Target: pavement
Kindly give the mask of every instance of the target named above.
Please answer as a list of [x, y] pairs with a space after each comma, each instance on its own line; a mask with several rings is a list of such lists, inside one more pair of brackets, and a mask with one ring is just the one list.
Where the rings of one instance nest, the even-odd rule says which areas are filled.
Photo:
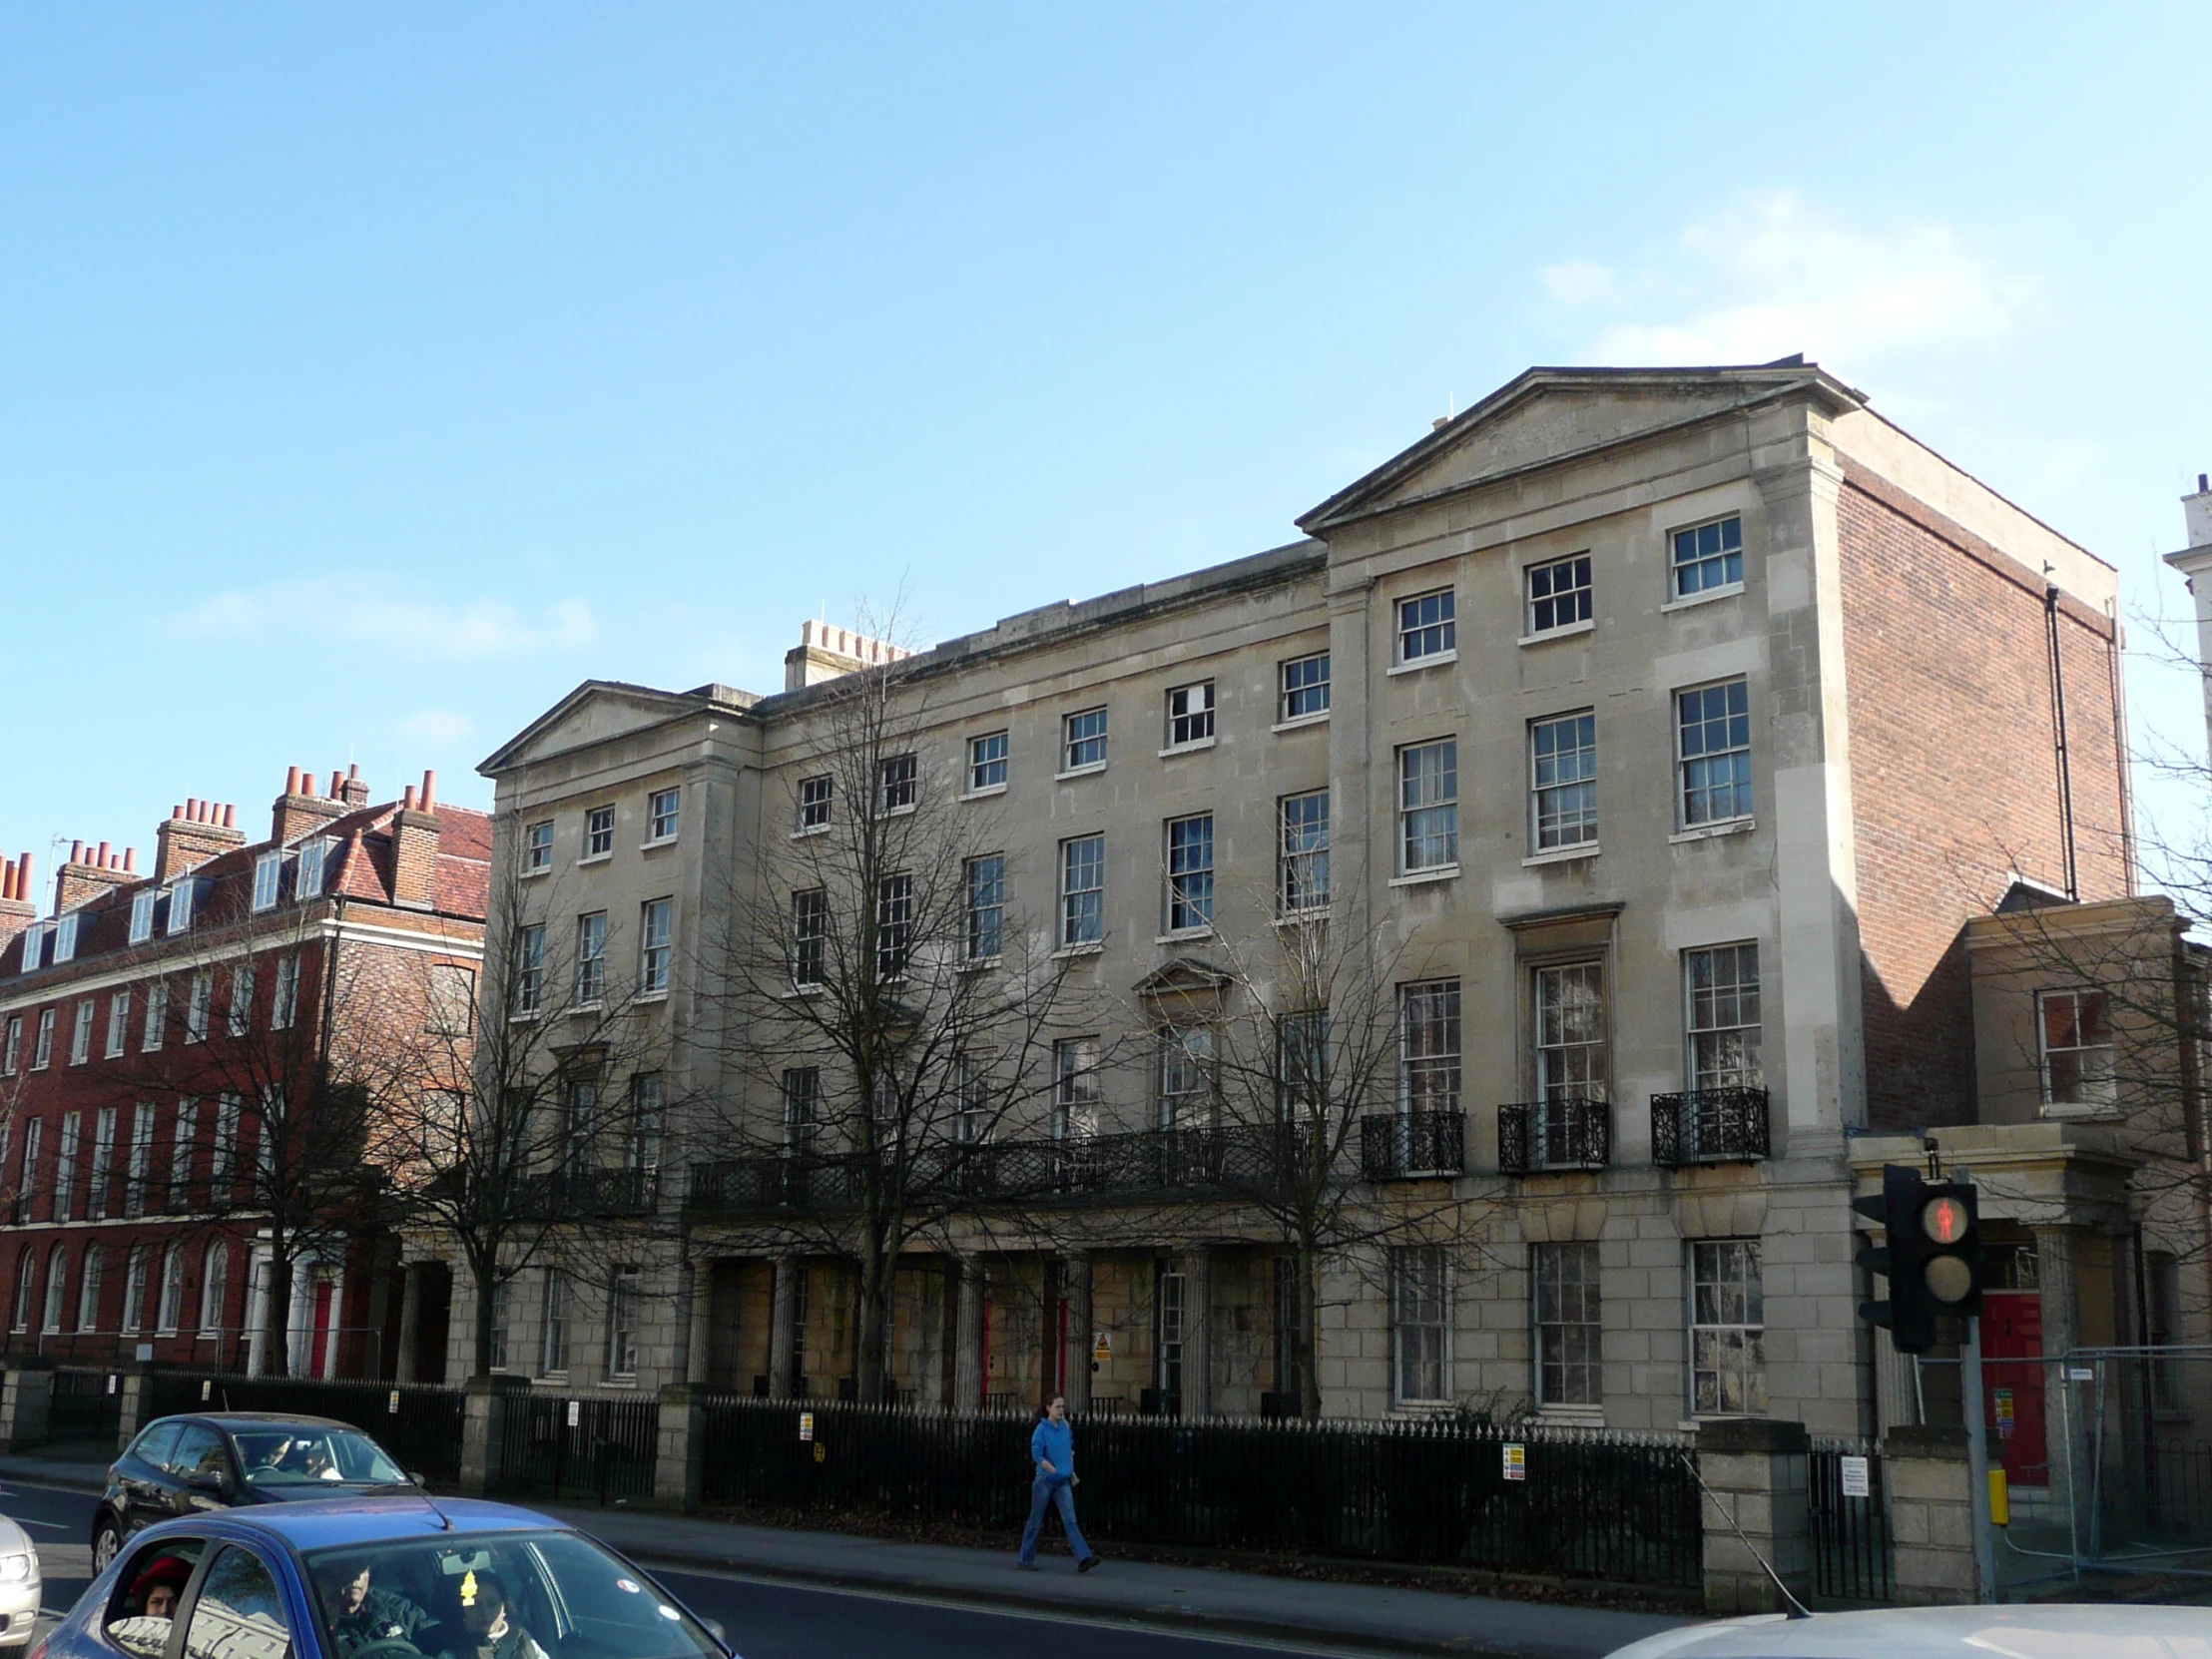
[[[1295, 1645], [1407, 1654], [1524, 1656], [1528, 1659], [1596, 1659], [1630, 1642], [1689, 1621], [1687, 1617], [1524, 1601], [1432, 1590], [1291, 1578], [1194, 1565], [1106, 1559], [1098, 1571], [1078, 1576], [1066, 1555], [1041, 1556], [1038, 1573], [1017, 1571], [1011, 1546], [1002, 1551], [864, 1538], [847, 1534], [742, 1525], [620, 1505], [603, 1508], [537, 1505], [540, 1510], [599, 1537], [644, 1564], [768, 1582], [814, 1585], [906, 1599]], [[0, 1457], [0, 1481], [97, 1491], [106, 1484], [104, 1462], [20, 1454]]]

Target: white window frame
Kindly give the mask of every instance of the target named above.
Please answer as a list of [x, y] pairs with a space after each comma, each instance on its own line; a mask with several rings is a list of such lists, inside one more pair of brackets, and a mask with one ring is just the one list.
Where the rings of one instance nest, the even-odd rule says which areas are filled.
[[58, 1018], [58, 1008], [50, 1006], [39, 1011], [35, 1035], [31, 1071], [47, 1070], [52, 1062], [52, 1053]]
[[274, 908], [280, 899], [283, 856], [279, 849], [260, 853], [255, 859], [253, 892], [251, 906], [253, 912], [258, 913]]
[[126, 1168], [126, 1185], [124, 1213], [128, 1219], [145, 1215], [147, 1207], [147, 1188], [156, 1125], [154, 1103], [140, 1100], [134, 1107], [131, 1142]]
[[188, 1043], [198, 1043], [207, 1040], [211, 1024], [214, 973], [212, 967], [203, 967], [194, 971], [191, 978], [185, 1025], [185, 1038]]
[[[1689, 525], [1670, 529], [1667, 536], [1668, 604], [1693, 603], [1703, 599], [1742, 591], [1745, 584], [1746, 561], [1740, 512], [1730, 512]], [[1709, 529], [1716, 532], [1716, 547], [1710, 552], [1697, 552], [1693, 540]], [[1691, 556], [1685, 561], [1682, 542], [1693, 537]], [[1720, 580], [1707, 580], [1708, 571], [1717, 566], [1721, 570]], [[1685, 575], [1695, 570], [1697, 582], [1686, 585]], [[1732, 560], [1735, 568], [1732, 576], [1727, 569]], [[1733, 546], [1729, 546], [1731, 528], [1734, 532]]]
[[94, 1119], [93, 1141], [88, 1176], [88, 1219], [104, 1220], [109, 1213], [108, 1190], [118, 1129], [119, 1107], [105, 1106], [98, 1109]]
[[[1530, 641], [1589, 631], [1594, 620], [1591, 554], [1586, 551], [1559, 558], [1537, 562], [1525, 567], [1522, 578], [1524, 638]], [[1562, 587], [1559, 580], [1562, 573], [1567, 580]]]
[[124, 1056], [129, 1026], [132, 994], [128, 987], [112, 991], [110, 997], [103, 1057], [112, 1059]]
[[964, 929], [963, 940], [965, 961], [975, 965], [998, 960], [1003, 952], [1005, 911], [1005, 854], [996, 851], [977, 854], [963, 862]]
[[1530, 854], [1574, 850], [1593, 853], [1599, 840], [1598, 768], [1594, 710], [1581, 710], [1531, 721], [1527, 727], [1529, 843]]
[[156, 1335], [174, 1337], [179, 1333], [184, 1312], [185, 1268], [182, 1242], [171, 1242], [165, 1251], [160, 1298], [156, 1318]]
[[1053, 1140], [1082, 1139], [1095, 1134], [1098, 1128], [1099, 1078], [1099, 1037], [1092, 1035], [1057, 1039], [1053, 1045], [1053, 1096], [1049, 1133]]
[[142, 1242], [130, 1246], [127, 1258], [126, 1275], [123, 1304], [119, 1312], [118, 1335], [135, 1336], [140, 1333], [145, 1316], [145, 1302], [148, 1283], [148, 1246]]
[[902, 980], [909, 969], [914, 942], [916, 907], [915, 880], [910, 871], [895, 871], [878, 877], [875, 919], [875, 966], [877, 979], [887, 982]]
[[149, 985], [141, 1038], [141, 1053], [158, 1052], [166, 1043], [166, 1022], [171, 989], [165, 978], [155, 978]]
[[[1061, 723], [1060, 766], [1057, 773], [1062, 777], [1084, 775], [1104, 770], [1110, 760], [1110, 731], [1109, 712], [1107, 706], [1095, 706], [1063, 715]], [[1095, 729], [1086, 728], [1079, 733], [1078, 722], [1091, 722], [1095, 718]]]
[[968, 795], [975, 796], [1000, 792], [1007, 788], [1010, 778], [1010, 733], [1003, 730], [971, 737], [968, 741]]
[[[1284, 796], [1278, 800], [1278, 862], [1277, 901], [1280, 915], [1288, 917], [1328, 910], [1332, 902], [1331, 876], [1332, 801], [1329, 789]], [[1318, 818], [1308, 810], [1319, 802]]]
[[21, 940], [18, 971], [23, 974], [29, 974], [38, 970], [41, 965], [47, 928], [47, 924], [34, 922], [26, 928], [20, 936]]
[[801, 779], [798, 788], [798, 822], [795, 833], [805, 834], [827, 830], [833, 823], [835, 789], [833, 775], [820, 775]]
[[546, 927], [544, 923], [529, 923], [517, 929], [510, 1011], [514, 1016], [533, 1017], [541, 1010], [544, 988]]
[[[1393, 666], [1413, 669], [1456, 660], [1456, 618], [1455, 587], [1446, 586], [1406, 596], [1393, 602]], [[1422, 608], [1433, 606], [1433, 615]]]
[[645, 901], [641, 906], [639, 996], [652, 997], [666, 995], [671, 985], [674, 930], [674, 902], [671, 896]]
[[[2077, 986], [2036, 992], [2036, 1016], [2040, 1102], [2046, 1115], [2056, 1117], [2107, 1113], [2117, 1108], [2116, 1046], [2111, 1025], [2111, 999], [2106, 991], [2096, 986]], [[2052, 1044], [2051, 1012], [2062, 1003], [2071, 1005], [2070, 1031], [2078, 1037], [2082, 1028], [2081, 1008], [2092, 1004], [2098, 1009], [2103, 1031], [2102, 1043]], [[2072, 1056], [2080, 1066], [2080, 1099], [2060, 1100], [2054, 1080], [2053, 1056]], [[2091, 1057], [2102, 1055], [2101, 1074]]]
[[72, 1111], [64, 1115], [61, 1122], [53, 1194], [52, 1217], [58, 1223], [70, 1220], [75, 1194], [76, 1175], [82, 1135], [82, 1112]]
[[611, 1274], [608, 1293], [607, 1374], [610, 1380], [634, 1380], [638, 1374], [639, 1348], [639, 1314], [642, 1297], [642, 1271], [634, 1267], [616, 1267]]
[[830, 919], [828, 888], [818, 886], [795, 891], [792, 900], [792, 983], [798, 989], [823, 986], [827, 978]]
[[228, 1242], [222, 1239], [210, 1240], [204, 1252], [198, 1333], [201, 1340], [218, 1340], [224, 1333], [223, 1318], [228, 1297], [230, 1254]]
[[76, 1002], [70, 1044], [70, 1064], [74, 1066], [86, 1064], [91, 1056], [93, 1035], [97, 1022], [97, 1007], [96, 998], [81, 998]]
[[527, 825], [524, 830], [520, 874], [526, 877], [549, 874], [553, 866], [555, 827], [553, 820], [543, 820]]
[[570, 1288], [565, 1273], [557, 1268], [548, 1268], [545, 1272], [542, 1294], [542, 1302], [539, 1375], [545, 1377], [566, 1377], [569, 1370], [569, 1327], [571, 1304]]
[[127, 943], [136, 945], [148, 942], [153, 934], [158, 892], [148, 887], [134, 894], [132, 901]]
[[[1430, 877], [1458, 870], [1458, 843], [1456, 736], [1401, 746], [1396, 753], [1396, 830], [1398, 876], [1403, 877]], [[1439, 848], [1440, 856], [1428, 855]]]
[[58, 965], [71, 961], [75, 957], [79, 933], [80, 917], [76, 911], [70, 911], [59, 917], [53, 925], [54, 949], [52, 953], [52, 965]]
[[1066, 838], [1060, 842], [1059, 869], [1059, 942], [1062, 949], [1094, 948], [1103, 945], [1106, 880], [1106, 838], [1102, 831]]
[[0, 1075], [16, 1076], [21, 1056], [23, 1024], [22, 1015], [10, 1015], [6, 1023], [4, 1050], [0, 1050]]
[[[1672, 696], [1675, 757], [1675, 811], [1677, 830], [1691, 832], [1753, 822], [1756, 810], [1753, 736], [1747, 676], [1735, 677], [1677, 689]], [[1725, 699], [1719, 717], [1721, 730], [1719, 746], [1708, 743], [1715, 723], [1705, 704], [1716, 693]], [[1729, 773], [1725, 782], [1715, 784], [1715, 767], [1725, 762]], [[1727, 794], [1726, 811], [1716, 812], [1713, 805], [1721, 792]], [[1691, 719], [1691, 699], [1696, 699], [1696, 719]]]
[[197, 1148], [200, 1101], [192, 1097], [182, 1097], [179, 1102], [172, 1135], [173, 1151], [170, 1178], [164, 1197], [164, 1213], [178, 1213], [189, 1201], [190, 1185], [193, 1179], [192, 1162]]
[[1216, 870], [1214, 814], [1207, 812], [1170, 819], [1163, 828], [1166, 880], [1165, 905], [1166, 931], [1174, 935], [1210, 932], [1213, 926]]
[[660, 846], [672, 843], [680, 838], [682, 789], [679, 785], [648, 793], [648, 832], [645, 846]]
[[226, 1012], [226, 1033], [234, 1037], [246, 1035], [251, 1031], [258, 977], [255, 967], [250, 962], [233, 965]]
[[295, 1018], [301, 965], [298, 951], [283, 953], [277, 958], [272, 1000], [270, 1030], [276, 1031], [288, 1029]]
[[[1682, 952], [1685, 1087], [1693, 1091], [1731, 1087], [1763, 1087], [1763, 1003], [1758, 942], [1746, 940], [1689, 948]], [[1741, 1057], [1733, 1064], [1721, 1064], [1723, 1040], [1735, 1034]], [[1701, 961], [1706, 967], [1706, 984], [1699, 983]], [[1724, 984], [1719, 973], [1725, 965], [1731, 975]]]
[[1687, 1403], [1692, 1417], [1763, 1416], [1768, 1414], [1764, 1341], [1762, 1248], [1760, 1239], [1728, 1238], [1687, 1241]]
[[1596, 959], [1542, 965], [1533, 969], [1533, 1044], [1535, 1101], [1541, 1105], [1573, 1099], [1607, 1099], [1609, 1013], [1604, 965]]
[[604, 999], [606, 988], [606, 959], [609, 929], [609, 916], [606, 910], [581, 913], [577, 920], [575, 966], [572, 990], [578, 1008], [598, 1007]]
[[[1333, 692], [1331, 653], [1325, 650], [1280, 662], [1277, 676], [1277, 721], [1279, 726], [1291, 726], [1326, 720], [1331, 713]], [[1300, 671], [1312, 669], [1316, 664], [1319, 668], [1319, 675], [1305, 676]], [[1312, 706], [1301, 707], [1302, 700]]]
[[88, 1243], [81, 1252], [80, 1259], [77, 1315], [75, 1329], [80, 1334], [98, 1333], [100, 1305], [103, 1288], [103, 1252], [97, 1243]]
[[1217, 1032], [1211, 1024], [1162, 1025], [1160, 1028], [1156, 1128], [1160, 1130], [1209, 1127], [1219, 1089]]
[[1595, 1240], [1532, 1243], [1529, 1248], [1532, 1389], [1539, 1409], [1591, 1410], [1603, 1407], [1603, 1318], [1601, 1245]]
[[912, 751], [882, 758], [879, 763], [876, 785], [876, 810], [879, 816], [892, 816], [913, 811], [917, 803], [919, 777], [918, 758]]
[[1403, 983], [1398, 987], [1399, 1049], [1398, 1101], [1401, 1114], [1459, 1110], [1463, 1084], [1465, 1047], [1464, 1009], [1461, 982], [1454, 976]]
[[[1391, 1401], [1396, 1406], [1431, 1406], [1448, 1402], [1451, 1396], [1453, 1305], [1452, 1278], [1443, 1249], [1432, 1246], [1400, 1246], [1389, 1249], [1389, 1333]], [[1408, 1386], [1416, 1368], [1433, 1376], [1434, 1388]]]
[[596, 862], [613, 856], [618, 816], [615, 803], [586, 809], [582, 855], [578, 861], [582, 863]]
[[1162, 754], [1172, 754], [1211, 746], [1215, 737], [1215, 683], [1212, 678], [1169, 688], [1166, 694], [1165, 739]]
[[189, 877], [175, 883], [170, 890], [166, 930], [167, 936], [176, 936], [189, 930], [194, 916], [197, 882]]

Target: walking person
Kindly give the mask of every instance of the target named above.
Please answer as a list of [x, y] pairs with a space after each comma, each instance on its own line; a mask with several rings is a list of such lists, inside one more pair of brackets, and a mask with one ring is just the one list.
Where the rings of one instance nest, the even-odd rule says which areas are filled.
[[1032, 1433], [1031, 1450], [1034, 1474], [1031, 1511], [1021, 1542], [1018, 1564], [1022, 1570], [1038, 1571], [1035, 1552], [1048, 1504], [1056, 1506], [1069, 1544], [1076, 1556], [1078, 1572], [1088, 1572], [1100, 1562], [1082, 1535], [1076, 1519], [1072, 1491], [1074, 1473], [1072, 1429], [1066, 1418], [1065, 1397], [1054, 1395]]

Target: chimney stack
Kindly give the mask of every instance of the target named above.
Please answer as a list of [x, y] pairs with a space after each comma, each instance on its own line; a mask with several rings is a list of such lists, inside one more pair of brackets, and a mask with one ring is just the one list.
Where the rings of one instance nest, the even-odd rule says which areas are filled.
[[274, 804], [272, 835], [277, 842], [288, 845], [341, 817], [346, 810], [343, 801], [318, 796], [315, 792], [315, 777], [311, 770], [293, 767], [288, 769], [284, 793]]
[[410, 785], [392, 821], [393, 872], [392, 880], [394, 901], [401, 906], [427, 910], [435, 907], [435, 872], [441, 826], [435, 812], [435, 773], [426, 771], [419, 791]]
[[173, 808], [172, 817], [157, 827], [153, 880], [165, 883], [246, 842], [244, 832], [236, 828], [236, 809], [195, 799]]
[[358, 765], [348, 765], [340, 792], [345, 807], [349, 811], [357, 810], [369, 804], [369, 789], [365, 781], [361, 779]]
[[78, 840], [73, 843], [70, 857], [58, 873], [55, 903], [57, 913], [72, 908], [101, 893], [129, 883], [134, 877], [123, 872], [121, 859], [112, 854], [109, 842], [102, 841], [95, 847]]
[[786, 654], [786, 691], [791, 691], [818, 684], [865, 668], [897, 661], [912, 655], [909, 650], [811, 619], [803, 625], [802, 644]]
[[37, 906], [31, 895], [33, 856], [27, 852], [12, 861], [0, 856], [0, 947], [24, 931], [37, 917]]

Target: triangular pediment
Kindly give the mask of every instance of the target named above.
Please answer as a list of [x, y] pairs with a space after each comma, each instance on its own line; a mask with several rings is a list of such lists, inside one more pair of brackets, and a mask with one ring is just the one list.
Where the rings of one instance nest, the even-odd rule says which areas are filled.
[[1231, 975], [1198, 958], [1185, 956], [1175, 958], [1140, 979], [1134, 988], [1139, 997], [1154, 1001], [1201, 996], [1218, 996], [1232, 984]]
[[1300, 518], [1300, 527], [1318, 536], [1333, 526], [1459, 491], [1782, 397], [1812, 392], [1838, 408], [1855, 407], [1862, 399], [1813, 365], [1790, 361], [1760, 367], [1695, 369], [1531, 369]]
[[645, 730], [707, 707], [707, 700], [697, 693], [674, 693], [618, 682], [589, 681], [578, 687], [478, 767], [480, 773], [491, 776]]

